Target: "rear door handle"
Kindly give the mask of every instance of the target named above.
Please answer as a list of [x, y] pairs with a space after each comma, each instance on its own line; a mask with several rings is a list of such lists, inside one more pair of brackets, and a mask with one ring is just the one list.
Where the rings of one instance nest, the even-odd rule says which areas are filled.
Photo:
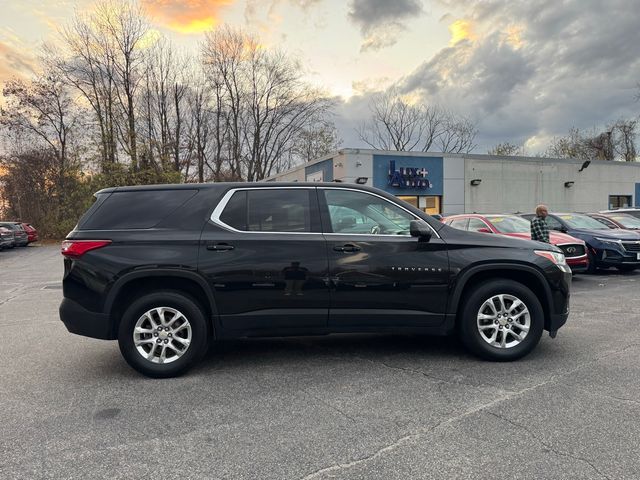
[[355, 245], [351, 244], [346, 244], [342, 246], [334, 246], [333, 249], [334, 251], [343, 252], [356, 252], [361, 250], [361, 248]]
[[214, 243], [211, 243], [207, 244], [207, 250], [220, 251], [224, 251], [233, 250], [234, 246], [224, 243], [212, 244]]

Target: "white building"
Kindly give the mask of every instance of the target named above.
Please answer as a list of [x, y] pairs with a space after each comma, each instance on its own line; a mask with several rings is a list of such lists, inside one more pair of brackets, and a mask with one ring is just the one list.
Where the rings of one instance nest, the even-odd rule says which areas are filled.
[[611, 208], [640, 206], [640, 162], [632, 163], [613, 161], [591, 161], [529, 157], [508, 157], [485, 155], [385, 151], [358, 149], [342, 149], [335, 153], [318, 159], [266, 179], [268, 181], [281, 181], [342, 182], [361, 183], [379, 188], [395, 195], [432, 214], [526, 212], [532, 211], [538, 203], [546, 203], [552, 211], [596, 211]]

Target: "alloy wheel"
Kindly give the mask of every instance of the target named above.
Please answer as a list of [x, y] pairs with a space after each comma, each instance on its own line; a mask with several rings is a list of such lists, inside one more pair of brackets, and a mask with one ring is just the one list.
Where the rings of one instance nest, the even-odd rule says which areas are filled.
[[148, 361], [159, 364], [165, 364], [173, 362], [183, 356], [188, 349], [192, 338], [192, 328], [187, 318], [177, 309], [170, 307], [157, 307], [147, 311], [137, 320], [133, 332], [133, 338], [136, 349], [141, 356]]
[[525, 303], [514, 295], [506, 294], [499, 294], [493, 296], [482, 303], [477, 315], [477, 327], [483, 340], [494, 347], [505, 349], [514, 347], [522, 343], [531, 328], [531, 316], [528, 308]]

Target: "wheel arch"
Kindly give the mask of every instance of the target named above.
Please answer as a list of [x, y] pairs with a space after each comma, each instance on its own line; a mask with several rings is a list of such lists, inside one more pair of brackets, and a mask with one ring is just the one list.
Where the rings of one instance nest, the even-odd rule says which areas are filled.
[[545, 329], [549, 327], [552, 308], [552, 297], [551, 290], [543, 274], [533, 267], [517, 264], [487, 264], [474, 267], [464, 272], [456, 284], [447, 307], [447, 311], [457, 315], [462, 310], [458, 307], [471, 290], [486, 281], [504, 279], [516, 281], [530, 289], [538, 298], [543, 308]]
[[113, 335], [117, 335], [120, 322], [123, 313], [132, 300], [142, 295], [161, 290], [171, 290], [185, 293], [194, 299], [202, 306], [213, 336], [219, 331], [217, 323], [218, 316], [213, 295], [205, 279], [194, 272], [172, 269], [155, 269], [151, 270], [142, 270], [128, 273], [119, 278], [110, 289], [104, 305], [104, 313], [108, 314], [112, 320]]

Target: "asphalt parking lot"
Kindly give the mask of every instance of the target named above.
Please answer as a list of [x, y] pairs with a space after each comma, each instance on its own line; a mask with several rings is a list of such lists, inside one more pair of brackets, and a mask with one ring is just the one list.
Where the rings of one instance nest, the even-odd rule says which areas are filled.
[[70, 335], [58, 319], [62, 265], [57, 246], [31, 247], [0, 253], [0, 366], [0, 478], [93, 478], [344, 479], [473, 478], [484, 479], [577, 478], [640, 479], [640, 272], [622, 275], [614, 271], [574, 278], [572, 316], [554, 341], [545, 335], [535, 352], [521, 361], [507, 364], [488, 363], [469, 356], [455, 340], [409, 336], [369, 335], [246, 340], [220, 343], [199, 366], [180, 379], [153, 380], [142, 377], [124, 363], [117, 344]]

